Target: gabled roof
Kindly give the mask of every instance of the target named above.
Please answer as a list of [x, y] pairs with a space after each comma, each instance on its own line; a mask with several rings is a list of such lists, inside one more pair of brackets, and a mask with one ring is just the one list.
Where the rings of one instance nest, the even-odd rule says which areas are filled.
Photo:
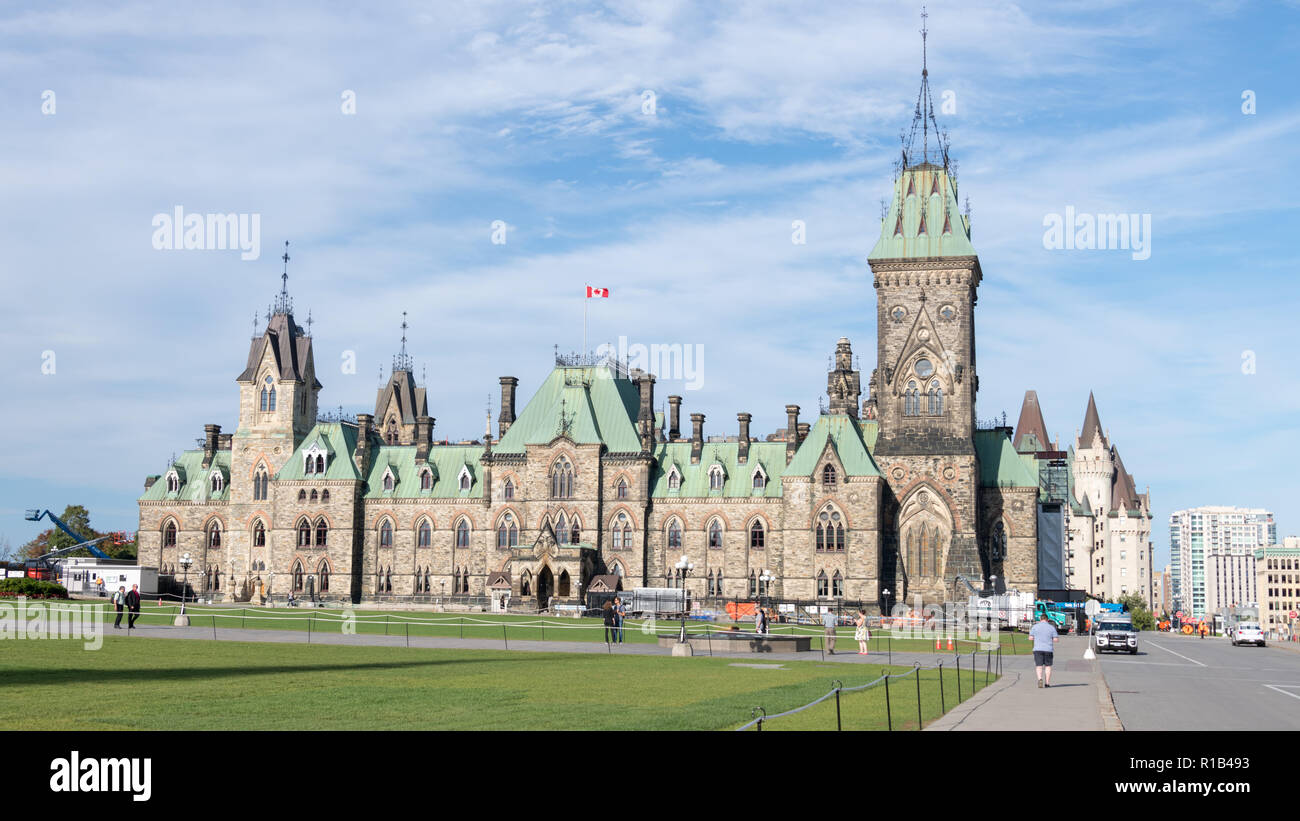
[[493, 450], [498, 453], [524, 453], [528, 444], [548, 444], [562, 433], [577, 444], [604, 443], [610, 452], [629, 453], [641, 452], [641, 444], [635, 425], [639, 409], [639, 393], [632, 381], [602, 366], [580, 367], [556, 366]]
[[[707, 442], [703, 444], [699, 463], [691, 464], [691, 441], [668, 443], [657, 443], [653, 455], [657, 462], [651, 482], [651, 496], [655, 498], [777, 498], [782, 495], [781, 482], [772, 476], [773, 465], [783, 465], [785, 457], [785, 442], [750, 442], [746, 464], [739, 463], [739, 442]], [[711, 491], [709, 484], [709, 469], [716, 464], [722, 465], [725, 475], [722, 491]], [[761, 463], [768, 478], [765, 488], [756, 492], [752, 486], [753, 469]], [[681, 488], [675, 492], [668, 489], [668, 474], [675, 464], [682, 477]]]
[[[270, 320], [262, 336], [252, 340], [245, 370], [237, 377], [237, 381], [250, 381], [257, 378], [258, 371], [266, 351], [271, 351], [279, 379], [299, 381], [305, 381], [306, 366], [311, 354], [311, 340], [294, 321], [291, 313], [276, 313]], [[318, 380], [313, 380], [313, 387], [318, 389], [322, 387]]]
[[[436, 445], [430, 448], [427, 460], [434, 477], [433, 488], [428, 491], [421, 490], [420, 476], [425, 466], [415, 462], [417, 446], [413, 445], [371, 445], [375, 450], [370, 471], [365, 499], [418, 498], [483, 498], [480, 463], [483, 447], [479, 445]], [[393, 491], [384, 491], [382, 482], [385, 471], [391, 467], [397, 478]], [[463, 467], [469, 470], [472, 485], [466, 493], [459, 489], [459, 473]]]
[[399, 412], [399, 422], [408, 425], [415, 424], [417, 416], [428, 416], [426, 388], [416, 387], [411, 371], [395, 370], [386, 385], [378, 391], [374, 414], [377, 426], [382, 430], [387, 421], [386, 414], [391, 402], [395, 397]]
[[1036, 391], [1028, 390], [1025, 395], [1013, 439], [1016, 450], [1022, 452], [1035, 452], [1052, 449], [1043, 418]]
[[971, 242], [969, 221], [959, 211], [955, 181], [942, 167], [931, 163], [922, 163], [904, 170], [895, 181], [891, 206], [882, 223], [880, 238], [868, 256], [871, 261], [893, 259], [922, 259], [942, 257], [974, 257], [976, 253]]
[[1084, 448], [1104, 448], [1108, 446], [1105, 435], [1100, 425], [1094, 396], [1091, 391], [1083, 425], [1080, 436], [1080, 446]]
[[[279, 481], [289, 481], [305, 479], [319, 480], [324, 479], [356, 480], [361, 478], [353, 458], [358, 432], [355, 425], [338, 422], [319, 422], [306, 436], [299, 447], [290, 457], [276, 474], [274, 478]], [[326, 461], [325, 474], [306, 474], [304, 470], [304, 455], [318, 440], [329, 450], [330, 456]]]
[[812, 477], [829, 442], [848, 476], [882, 476], [881, 472], [872, 457], [857, 420], [844, 414], [824, 414], [819, 417], [793, 458], [783, 471], [782, 476], [795, 476]]
[[1018, 453], [1004, 429], [975, 430], [974, 442], [980, 465], [980, 484], [984, 487], [1039, 487], [1037, 472], [1032, 466], [1033, 457]]
[[[202, 467], [204, 452], [200, 449], [183, 452], [160, 478], [139, 497], [139, 501], [162, 501], [166, 500], [189, 501], [227, 501], [230, 497], [230, 476], [231, 450], [217, 450], [208, 469]], [[209, 482], [213, 471], [219, 471], [223, 476], [222, 491], [213, 495]], [[166, 477], [172, 470], [176, 472], [180, 483], [178, 492], [168, 494]]]

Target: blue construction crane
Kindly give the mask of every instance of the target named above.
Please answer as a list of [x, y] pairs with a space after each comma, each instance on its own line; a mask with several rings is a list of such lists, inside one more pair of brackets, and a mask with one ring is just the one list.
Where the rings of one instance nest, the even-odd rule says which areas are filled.
[[25, 515], [27, 521], [38, 521], [42, 518], [47, 517], [58, 527], [78, 542], [72, 546], [52, 551], [38, 557], [34, 561], [39, 563], [52, 558], [81, 549], [87, 549], [96, 557], [100, 559], [109, 560], [109, 556], [94, 546], [98, 543], [113, 537], [111, 534], [87, 541], [80, 535], [75, 532], [64, 522], [48, 510], [28, 509]]

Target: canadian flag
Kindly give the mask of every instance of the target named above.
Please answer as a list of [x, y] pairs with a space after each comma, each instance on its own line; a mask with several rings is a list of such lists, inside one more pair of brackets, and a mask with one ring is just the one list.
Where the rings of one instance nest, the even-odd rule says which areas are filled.
[[608, 288], [599, 288], [588, 286], [586, 288], [586, 297], [589, 298], [597, 297], [602, 298], [608, 298], [610, 293]]

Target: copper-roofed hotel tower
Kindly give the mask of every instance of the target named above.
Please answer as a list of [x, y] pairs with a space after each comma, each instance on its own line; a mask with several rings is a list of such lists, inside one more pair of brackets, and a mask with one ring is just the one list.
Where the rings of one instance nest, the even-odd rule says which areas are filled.
[[[877, 301], [877, 361], [866, 391], [848, 336], [828, 335], [827, 405], [811, 419], [799, 415], [814, 402], [784, 405], [784, 428], [772, 434], [751, 434], [756, 409], [742, 403], [713, 420], [688, 406], [689, 431], [682, 430], [683, 400], [673, 393], [663, 414], [655, 402], [656, 377], [616, 361], [557, 354], [550, 373], [501, 377], [483, 390], [501, 389], [498, 423], [477, 441], [433, 441], [428, 394], [413, 378], [403, 318], [402, 347], [370, 413], [351, 419], [319, 418], [310, 335], [293, 323], [286, 285], [264, 332], [254, 341], [240, 378], [240, 428], [231, 440], [209, 430], [212, 454], [187, 451], [139, 498], [141, 561], [171, 571], [185, 551], [196, 555], [198, 586], [238, 600], [317, 594], [360, 601], [481, 604], [507, 595], [515, 607], [536, 610], [579, 602], [594, 585], [607, 588], [687, 586], [696, 603], [755, 597], [883, 607], [965, 599], [972, 590], [1037, 590], [1039, 483], [1035, 453], [1018, 453], [1007, 427], [976, 425], [977, 372], [973, 314], [982, 271], [958, 202], [955, 173], [930, 100], [923, 28], [922, 77], [912, 129], [903, 142], [891, 203], [869, 257]], [[1047, 433], [1034, 396], [1015, 441], [1047, 448]], [[1125, 507], [1136, 495], [1121, 464], [1114, 497]], [[1110, 496], [1090, 499], [1094, 511], [1110, 511]], [[685, 578], [678, 566], [684, 554], [695, 567]]]

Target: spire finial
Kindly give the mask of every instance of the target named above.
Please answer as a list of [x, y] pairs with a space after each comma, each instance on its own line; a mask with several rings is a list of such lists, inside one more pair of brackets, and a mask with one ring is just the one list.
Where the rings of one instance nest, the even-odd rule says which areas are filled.
[[311, 335], [311, 328], [313, 321], [310, 309], [309, 310], [309, 315], [307, 319], [307, 323], [308, 331], [307, 336], [310, 337]]
[[402, 332], [400, 353], [394, 357], [393, 366], [393, 371], [403, 371], [410, 372], [413, 367], [412, 359], [408, 354], [406, 348], [407, 337], [406, 332], [409, 327], [407, 320], [407, 312], [403, 310], [403, 321], [401, 325]]
[[292, 302], [287, 291], [287, 266], [290, 259], [288, 252], [289, 241], [285, 241], [285, 251], [282, 258], [284, 265], [282, 276], [282, 289], [276, 300], [275, 309], [276, 314], [292, 314]]
[[[928, 12], [923, 5], [922, 14], [922, 60], [921, 85], [914, 111], [914, 117], [910, 132], [904, 143], [903, 160], [903, 170], [913, 166], [931, 162], [928, 145], [929, 132], [932, 127], [936, 134], [937, 150], [936, 162], [941, 161], [945, 171], [948, 167], [948, 148], [946, 138], [940, 141], [940, 132], [935, 119], [932, 98], [928, 83]], [[922, 148], [919, 159], [914, 156], [913, 150], [917, 129], [921, 130]]]
[[256, 328], [257, 330], [257, 312], [253, 312], [251, 324], [252, 324], [252, 335], [255, 339], [257, 335]]

